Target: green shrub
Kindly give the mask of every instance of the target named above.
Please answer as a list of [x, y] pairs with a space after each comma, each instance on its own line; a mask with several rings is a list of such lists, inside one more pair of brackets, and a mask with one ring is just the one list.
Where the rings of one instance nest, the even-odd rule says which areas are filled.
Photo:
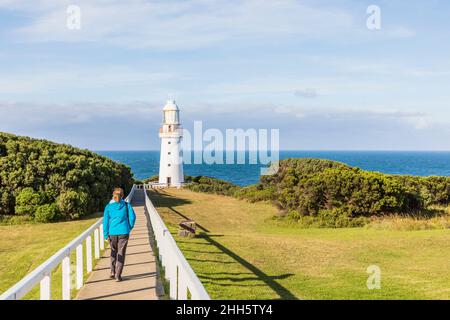
[[234, 196], [240, 199], [245, 199], [249, 201], [249, 202], [268, 201], [273, 200], [277, 197], [275, 197], [276, 189], [273, 187], [269, 187], [265, 189], [261, 188], [260, 185], [254, 185], [246, 187], [240, 188], [235, 191]]
[[331, 210], [320, 210], [317, 216], [302, 216], [296, 211], [294, 211], [289, 214], [289, 218], [298, 221], [299, 226], [303, 227], [324, 228], [345, 228], [362, 227], [366, 225], [370, 222], [370, 219], [365, 217], [351, 217], [348, 213], [343, 210], [337, 209]]
[[[59, 144], [44, 140], [33, 139], [4, 133], [0, 133], [0, 215], [12, 215], [17, 214], [33, 216], [38, 206], [55, 204], [63, 209], [57, 216], [63, 218], [74, 218], [97, 211], [101, 211], [109, 200], [113, 187], [122, 187], [127, 194], [132, 188], [133, 179], [130, 168], [87, 150], [83, 150], [67, 145]], [[72, 191], [77, 194], [70, 193]]]
[[[310, 216], [318, 217], [324, 221], [331, 220], [338, 225], [357, 217], [369, 217], [421, 210], [425, 208], [425, 202], [418, 191], [402, 182], [397, 176], [365, 171], [358, 168], [353, 168], [337, 162], [317, 159], [287, 159], [280, 162], [279, 170], [275, 175], [262, 177], [260, 183], [252, 190], [257, 190], [261, 194], [279, 201], [280, 205], [289, 212], [296, 211], [298, 217]], [[256, 191], [243, 196], [252, 200]], [[333, 220], [327, 216], [336, 216]]]
[[154, 175], [148, 178], [143, 181], [144, 183], [157, 182], [159, 181], [159, 175]]
[[272, 175], [262, 176], [259, 183], [243, 188], [222, 180], [203, 176], [190, 177], [191, 184], [187, 187], [194, 191], [232, 196], [252, 202], [263, 201], [270, 201], [276, 204], [282, 216], [287, 215], [288, 219], [298, 221], [300, 225], [320, 227], [355, 227], [364, 226], [376, 217], [383, 217], [401, 214], [410, 216], [427, 211], [431, 205], [446, 205], [450, 203], [450, 177], [422, 177], [391, 175], [366, 171], [333, 161], [318, 159], [287, 159], [279, 162], [279, 171]]
[[15, 199], [14, 195], [5, 188], [0, 188], [0, 215], [5, 215], [9, 213], [10, 213], [11, 209], [9, 208], [14, 208], [15, 206]]
[[36, 211], [34, 217], [35, 222], [40, 222], [44, 223], [53, 221], [57, 218], [58, 214], [58, 207], [54, 203], [52, 204], [47, 204], [39, 206]]
[[369, 218], [400, 214], [409, 215], [427, 211], [431, 205], [445, 205], [450, 203], [450, 177], [422, 177], [391, 175], [366, 171], [333, 161], [317, 159], [287, 159], [279, 162], [279, 171], [271, 176], [262, 176], [259, 183], [236, 191], [235, 196], [252, 202], [263, 200], [275, 200], [291, 220], [298, 220], [300, 224], [327, 227], [360, 226], [368, 223]]
[[36, 192], [31, 188], [27, 187], [20, 191], [16, 198], [15, 214], [20, 215], [28, 215], [33, 216], [40, 205], [45, 201], [44, 197], [40, 193]]
[[2, 157], [6, 155], [6, 146], [4, 144], [0, 142], [0, 157]]
[[423, 202], [424, 206], [435, 205], [445, 205], [450, 203], [450, 177], [440, 177], [436, 176], [426, 177], [402, 176], [394, 176], [396, 180], [397, 180], [404, 185], [409, 189], [411, 193], [415, 193], [419, 199]]
[[72, 190], [63, 192], [56, 200], [57, 207], [59, 211], [63, 216], [71, 218], [79, 218], [87, 210], [88, 202], [88, 194], [84, 192], [79, 192]]
[[234, 196], [234, 194], [240, 187], [231, 183], [219, 179], [203, 176], [198, 176], [192, 177], [188, 181], [192, 183], [186, 187], [193, 191], [197, 192], [201, 192], [217, 194], [221, 195]]

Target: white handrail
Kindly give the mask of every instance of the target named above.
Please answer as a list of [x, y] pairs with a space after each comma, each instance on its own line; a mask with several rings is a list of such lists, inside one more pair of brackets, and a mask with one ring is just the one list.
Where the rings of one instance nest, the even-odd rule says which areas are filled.
[[174, 239], [161, 218], [148, 196], [145, 189], [150, 186], [144, 185], [145, 205], [150, 218], [151, 223], [154, 233], [161, 263], [165, 269], [165, 276], [170, 284], [170, 290], [169, 295], [171, 299], [187, 300], [188, 296], [188, 289], [192, 300], [210, 300], [209, 295], [177, 245]]
[[[150, 182], [148, 183], [143, 185], [143, 188], [146, 189], [160, 189], [169, 187], [169, 184], [165, 183], [154, 182]], [[193, 183], [189, 182], [183, 182], [181, 183], [176, 185], [176, 187], [188, 186], [189, 185]]]
[[133, 186], [130, 192], [126, 198], [125, 201], [129, 203], [130, 203], [134, 195], [136, 189], [140, 187], [137, 185], [133, 185]]
[[[70, 300], [71, 289], [71, 276], [70, 255], [72, 251], [76, 250], [76, 288], [80, 289], [83, 283], [83, 242], [86, 241], [86, 269], [89, 274], [92, 270], [92, 234], [95, 233], [94, 242], [95, 252], [97, 257], [99, 252], [96, 250], [104, 249], [103, 224], [103, 218], [101, 218], [79, 236], [43, 263], [5, 292], [0, 296], [0, 300], [19, 300], [31, 290], [40, 282], [40, 296], [41, 300], [51, 300], [51, 273], [58, 265], [62, 263], [62, 271], [63, 300]], [[134, 184], [126, 200], [129, 202], [132, 200], [136, 187]]]

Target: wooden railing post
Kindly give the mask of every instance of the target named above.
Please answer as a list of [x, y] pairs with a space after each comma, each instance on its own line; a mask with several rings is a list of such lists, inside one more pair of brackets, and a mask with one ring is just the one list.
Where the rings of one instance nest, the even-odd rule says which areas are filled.
[[76, 249], [76, 275], [77, 283], [76, 287], [78, 291], [82, 286], [83, 284], [83, 269], [84, 271], [83, 264], [83, 245], [81, 244], [79, 244]]
[[101, 224], [99, 228], [100, 230], [100, 249], [103, 250], [104, 250], [105, 246], [104, 233], [103, 228], [103, 224]]
[[176, 300], [177, 298], [177, 285], [178, 279], [177, 275], [178, 267], [175, 260], [173, 259], [171, 259], [169, 274], [170, 273], [169, 279], [170, 287], [170, 291], [169, 293], [170, 299]]
[[62, 299], [65, 300], [70, 300], [71, 296], [71, 282], [70, 275], [71, 271], [70, 264], [70, 254], [63, 259], [62, 264]]
[[40, 300], [51, 300], [51, 274], [49, 273], [48, 272], [40, 282]]
[[94, 247], [95, 259], [99, 259], [100, 257], [99, 239], [99, 230], [97, 227], [94, 232]]
[[88, 236], [86, 239], [86, 255], [87, 271], [88, 273], [92, 272], [92, 243], [91, 236]]
[[166, 238], [164, 233], [169, 231], [162, 230], [161, 229], [159, 239], [161, 240], [158, 242], [159, 252], [159, 257], [162, 265], [165, 269], [167, 266], [167, 260], [165, 246]]
[[181, 268], [178, 268], [178, 300], [187, 300], [187, 285], [186, 276]]

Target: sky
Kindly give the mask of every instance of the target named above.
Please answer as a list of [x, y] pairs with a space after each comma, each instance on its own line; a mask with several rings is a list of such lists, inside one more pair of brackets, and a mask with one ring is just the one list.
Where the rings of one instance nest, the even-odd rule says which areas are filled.
[[[158, 129], [162, 120], [162, 108], [168, 98], [175, 98], [181, 110], [181, 119], [185, 128], [191, 129], [195, 120], [202, 120], [204, 129], [280, 129], [280, 149], [288, 150], [450, 150], [450, 2], [446, 0], [369, 0], [128, 0], [0, 0], [0, 131], [47, 139], [93, 150], [159, 150]], [[380, 30], [372, 30], [367, 27], [369, 5], [380, 7]], [[67, 20], [74, 16], [66, 11], [71, 4], [80, 7], [80, 29], [67, 28]]]

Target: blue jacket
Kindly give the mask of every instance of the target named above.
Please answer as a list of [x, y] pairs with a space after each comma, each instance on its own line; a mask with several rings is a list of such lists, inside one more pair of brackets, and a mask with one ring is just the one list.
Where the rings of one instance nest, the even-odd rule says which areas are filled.
[[[136, 218], [134, 211], [131, 205], [123, 200], [119, 202], [113, 201], [106, 206], [104, 212], [103, 226], [104, 236], [106, 240], [110, 235], [125, 235], [130, 233], [134, 226]], [[126, 206], [128, 206], [128, 220], [127, 217], [127, 213]]]

